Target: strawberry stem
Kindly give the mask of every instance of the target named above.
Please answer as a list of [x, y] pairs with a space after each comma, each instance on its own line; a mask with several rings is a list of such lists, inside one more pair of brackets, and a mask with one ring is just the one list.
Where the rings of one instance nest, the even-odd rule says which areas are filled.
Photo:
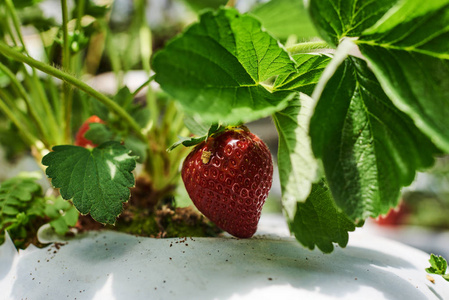
[[300, 43], [287, 47], [286, 50], [292, 55], [296, 54], [314, 52], [315, 50], [326, 49], [333, 49], [330, 45], [323, 41], [317, 41], [315, 42], [310, 42]]
[[[67, 0], [61, 0], [62, 16], [63, 47], [62, 61], [63, 69], [67, 72], [71, 72], [71, 57], [69, 40], [68, 25], [68, 15]], [[62, 103], [65, 122], [62, 124], [64, 127], [64, 140], [69, 144], [71, 140], [71, 114], [73, 98], [73, 92], [70, 88], [69, 84], [64, 81], [63, 86], [62, 99], [63, 99]]]

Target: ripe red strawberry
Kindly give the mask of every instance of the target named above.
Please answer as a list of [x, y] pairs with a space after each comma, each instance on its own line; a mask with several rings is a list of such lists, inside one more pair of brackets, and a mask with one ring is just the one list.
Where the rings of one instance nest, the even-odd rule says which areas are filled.
[[213, 135], [196, 146], [184, 161], [181, 173], [187, 192], [195, 205], [201, 212], [219, 227], [234, 236], [241, 238], [249, 238], [255, 233], [261, 213], [262, 207], [267, 197], [272, 184], [273, 166], [271, 154], [264, 142], [247, 130], [240, 129], [236, 130], [229, 130]]
[[376, 223], [383, 226], [394, 226], [403, 225], [407, 223], [407, 220], [411, 213], [410, 208], [402, 199], [399, 204], [396, 208], [392, 208], [385, 216], [380, 216], [376, 219]]
[[87, 119], [80, 127], [76, 135], [75, 140], [75, 145], [83, 147], [88, 147], [86, 146], [95, 147], [98, 145], [91, 143], [93, 142], [89, 140], [84, 137], [85, 133], [89, 130], [89, 124], [94, 123], [104, 123], [102, 124], [106, 123], [96, 115], [93, 115]]

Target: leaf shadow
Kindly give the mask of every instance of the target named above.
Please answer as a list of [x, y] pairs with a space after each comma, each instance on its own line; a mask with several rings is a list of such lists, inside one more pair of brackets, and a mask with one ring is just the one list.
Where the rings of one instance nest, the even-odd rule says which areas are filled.
[[10, 271], [13, 264], [14, 259], [18, 252], [15, 246], [8, 233], [8, 232], [5, 231], [5, 238], [3, 244], [0, 245], [0, 280], [1, 280], [7, 276]]
[[[422, 299], [429, 295], [428, 286], [399, 276], [398, 272], [417, 271], [413, 264], [402, 258], [362, 247], [349, 246], [345, 249], [338, 248], [331, 254], [324, 254], [319, 251], [311, 251], [302, 247], [292, 238], [242, 240], [231, 238], [183, 238], [161, 239], [144, 238], [113, 232], [99, 232], [77, 241], [72, 241], [58, 250], [52, 246], [23, 256], [17, 265], [18, 271], [10, 299], [61, 299], [74, 296], [84, 299], [100, 299], [110, 294], [116, 299], [211, 299], [250, 298], [271, 295], [275, 297], [281, 292], [288, 292], [292, 297], [321, 294], [342, 298], [349, 298], [368, 289], [373, 290], [386, 299]], [[435, 288], [432, 293], [439, 295]]]

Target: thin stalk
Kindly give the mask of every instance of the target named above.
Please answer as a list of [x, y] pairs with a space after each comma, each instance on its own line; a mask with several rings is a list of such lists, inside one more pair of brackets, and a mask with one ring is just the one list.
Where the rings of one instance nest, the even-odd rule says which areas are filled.
[[[58, 138], [59, 134], [57, 129], [58, 127], [50, 106], [49, 101], [45, 93], [42, 88], [41, 82], [39, 80], [36, 70], [32, 68], [32, 77], [34, 81], [33, 87], [37, 90], [37, 95], [36, 100], [40, 100], [40, 106], [44, 109], [46, 122], [49, 126], [47, 127], [51, 133], [49, 136]], [[6, 0], [5, 2], [13, 23], [14, 29], [19, 40], [25, 53], [28, 54], [27, 48], [24, 41], [23, 35], [21, 31], [21, 23], [19, 18], [16, 12], [13, 2], [10, 0]], [[11, 37], [14, 41], [14, 38], [12, 32], [10, 32]], [[29, 76], [28, 72], [25, 70], [26, 75]], [[51, 140], [46, 141], [51, 143]], [[17, 42], [14, 43], [17, 45]]]
[[4, 65], [0, 62], [0, 69], [5, 75], [9, 77], [13, 86], [21, 97], [22, 97], [26, 104], [31, 117], [43, 139], [44, 143], [48, 148], [49, 146], [48, 141], [51, 140], [49, 136], [43, 121], [39, 117], [39, 115], [35, 108], [32, 104], [32, 102], [28, 94], [12, 72]]
[[30, 102], [32, 102], [40, 120], [45, 124], [44, 126], [47, 133], [46, 137], [47, 139], [47, 143], [51, 145], [56, 145], [60, 139], [60, 132], [58, 123], [57, 123], [47, 96], [44, 91], [43, 84], [40, 80], [34, 67], [32, 70], [33, 74], [24, 77], [24, 88], [28, 88], [23, 90], [28, 96]]
[[[69, 38], [68, 27], [68, 13], [67, 0], [61, 0], [62, 16], [63, 47], [62, 62], [63, 69], [67, 72], [71, 72], [71, 58]], [[68, 84], [64, 81], [62, 92], [62, 103], [65, 121], [63, 127], [64, 125], [64, 140], [69, 143], [71, 142], [71, 117], [73, 101], [73, 93]]]
[[[1, 11], [4, 13], [4, 17], [2, 13], [2, 15], [0, 18], [1, 25], [0, 26], [10, 38], [12, 43], [16, 46], [18, 45], [18, 42], [16, 40], [16, 36], [14, 35], [10, 25], [9, 19], [6, 16], [6, 11], [2, 11], [4, 10]], [[0, 8], [2, 7], [4, 6], [0, 6]]]
[[[185, 147], [178, 147], [171, 152], [170, 153], [170, 160], [171, 162], [169, 174], [170, 174], [168, 181], [173, 182], [177, 180], [177, 176], [179, 172], [179, 166], [182, 161], [190, 150], [189, 148]], [[176, 115], [172, 125], [171, 124], [170, 129], [172, 130], [171, 134], [172, 140], [169, 141], [169, 143], [174, 143], [176, 138], [179, 136], [187, 136], [189, 132], [185, 126], [183, 120], [183, 114], [179, 110], [177, 115]]]
[[306, 53], [321, 49], [328, 49], [332, 48], [330, 45], [325, 42], [321, 41], [316, 41], [318, 42], [308, 42], [296, 44], [286, 48], [286, 49], [289, 53], [293, 55], [293, 54]]
[[156, 97], [151, 89], [149, 89], [146, 96], [147, 102], [147, 106], [149, 107], [150, 115], [150, 122], [155, 125], [158, 123], [160, 114], [159, 108], [157, 104], [157, 100]]
[[84, 82], [73, 76], [52, 66], [36, 60], [21, 53], [11, 48], [3, 42], [0, 41], [0, 53], [13, 59], [31, 66], [45, 73], [60, 79], [70, 84], [91, 96], [106, 105], [110, 109], [119, 115], [129, 126], [143, 142], [147, 143], [147, 138], [143, 135], [140, 127], [136, 122], [122, 107], [106, 96], [97, 91]]
[[12, 22], [13, 20], [13, 25], [15, 29], [20, 42], [25, 50], [26, 53], [26, 49], [23, 37], [21, 33], [20, 26], [21, 26], [20, 21], [15, 10], [14, 4], [13, 4], [12, 0], [5, 0], [5, 2], [11, 16]]
[[[30, 130], [35, 126], [31, 124], [31, 123], [28, 116], [22, 111], [18, 108], [14, 100], [14, 97], [5, 89], [0, 89], [0, 98], [2, 98], [5, 103], [9, 108], [11, 112], [15, 115], [17, 119], [21, 122], [22, 126], [27, 128], [29, 132], [33, 131], [34, 130]], [[33, 136], [35, 136], [34, 133]]]
[[140, 26], [139, 32], [140, 48], [142, 62], [143, 68], [149, 75], [151, 71], [150, 61], [152, 53], [152, 33], [145, 16], [146, 12], [146, 0], [141, 0], [138, 4], [137, 11], [140, 12], [139, 20]]
[[[49, 76], [46, 89], [47, 89], [51, 101], [51, 105], [53, 106], [55, 113], [55, 117], [58, 124], [63, 124], [64, 122], [64, 112], [62, 111], [62, 107], [60, 99], [60, 95], [58, 87], [57, 87], [53, 77]], [[64, 132], [60, 131], [60, 135], [64, 136]]]
[[[74, 32], [77, 34], [81, 35], [83, 34], [82, 21], [84, 15], [85, 9], [85, 0], [78, 0], [77, 2], [76, 23]], [[72, 54], [71, 69], [72, 67], [71, 72], [75, 72], [77, 74], [82, 71], [82, 62], [80, 57], [82, 52], [82, 51], [78, 50], [75, 54]]]
[[117, 82], [118, 90], [123, 86], [124, 78], [123, 72], [121, 70], [123, 69], [121, 64], [120, 55], [119, 51], [114, 51], [111, 49], [116, 49], [115, 44], [114, 46], [112, 35], [113, 35], [110, 29], [107, 25], [105, 19], [98, 23], [100, 24], [102, 31], [106, 33], [105, 42], [105, 48], [108, 55], [109, 60], [111, 64], [112, 71], [113, 71], [117, 79]]
[[84, 15], [85, 4], [85, 0], [78, 0], [78, 9], [77, 13], [76, 28], [77, 31], [81, 31], [82, 28], [81, 27], [82, 23], [81, 22]]
[[151, 180], [155, 180], [154, 175], [155, 170], [157, 170], [156, 165], [157, 165], [155, 159], [158, 155], [157, 143], [158, 131], [158, 119], [160, 114], [158, 106], [156, 102], [156, 98], [152, 90], [148, 89], [146, 96], [147, 104], [150, 113], [149, 124], [145, 130], [145, 132], [148, 136], [148, 144], [147, 159], [144, 166], [145, 171], [151, 178]]
[[64, 70], [68, 72], [70, 69], [70, 46], [69, 42], [68, 23], [68, 13], [67, 0], [61, 0], [62, 16], [62, 20], [63, 42], [63, 50], [62, 63]]
[[32, 75], [34, 83], [34, 89], [37, 90], [37, 99], [41, 99], [40, 104], [41, 104], [46, 116], [46, 121], [53, 137], [59, 142], [61, 136], [61, 132], [58, 128], [60, 127], [59, 123], [56, 121], [56, 117], [53, 112], [49, 99], [43, 87], [43, 83], [40, 79], [34, 67], [32, 71], [33, 73]]
[[166, 108], [162, 124], [162, 127], [164, 131], [163, 133], [163, 137], [167, 137], [171, 131], [171, 127], [172, 123], [176, 121], [177, 111], [176, 104], [172, 101], [170, 101], [166, 106]]
[[148, 85], [155, 79], [155, 75], [153, 75], [149, 77], [149, 79], [136, 89], [132, 94], [133, 99], [135, 97], [136, 97], [139, 92]]
[[139, 33], [140, 39], [142, 62], [143, 68], [149, 75], [151, 71], [150, 59], [151, 61], [152, 49], [152, 34], [151, 29], [147, 26], [142, 26], [140, 29]]
[[4, 113], [13, 123], [19, 130], [19, 131], [27, 145], [37, 147], [40, 153], [41, 152], [45, 150], [41, 147], [38, 147], [38, 140], [34, 136], [29, 133], [28, 129], [24, 127], [22, 122], [17, 118], [15, 113], [11, 111], [6, 103], [4, 102], [2, 97], [0, 97], [0, 110], [4, 112]]

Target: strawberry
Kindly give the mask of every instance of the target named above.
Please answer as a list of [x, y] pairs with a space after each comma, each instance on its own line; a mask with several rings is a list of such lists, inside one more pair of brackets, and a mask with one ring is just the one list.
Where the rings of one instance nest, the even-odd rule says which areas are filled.
[[85, 133], [90, 129], [88, 124], [95, 123], [104, 123], [102, 124], [106, 123], [96, 115], [92, 115], [81, 125], [76, 135], [75, 140], [75, 145], [83, 147], [88, 147], [86, 146], [94, 147], [98, 146], [94, 144], [89, 140], [84, 137]]
[[407, 223], [407, 220], [410, 214], [410, 209], [408, 205], [402, 200], [401, 200], [398, 206], [395, 208], [390, 209], [388, 213], [384, 216], [380, 216], [376, 219], [376, 223], [383, 226], [394, 226], [403, 225]]
[[271, 154], [264, 142], [246, 129], [228, 129], [223, 132], [218, 132], [196, 146], [186, 158], [183, 164], [181, 173], [187, 192], [198, 210], [223, 230], [236, 237], [243, 238], [249, 238], [255, 233], [260, 218], [262, 207], [267, 197], [272, 184], [273, 166]]

